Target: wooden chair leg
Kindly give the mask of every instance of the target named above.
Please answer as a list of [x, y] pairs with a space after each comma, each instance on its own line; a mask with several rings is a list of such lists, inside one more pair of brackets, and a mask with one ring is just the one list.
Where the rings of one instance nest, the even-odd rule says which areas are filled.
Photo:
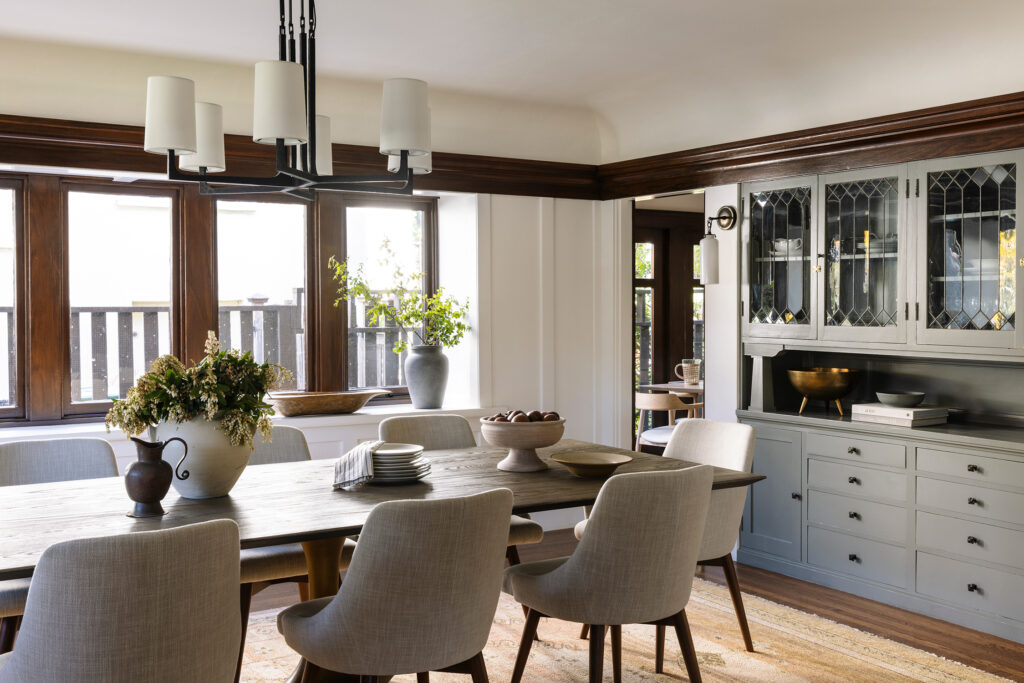
[[239, 683], [247, 632], [247, 628], [253, 592], [253, 584], [250, 583], [240, 584], [240, 604], [241, 634], [234, 683]]
[[13, 649], [16, 634], [20, 618], [19, 616], [4, 617], [0, 622], [0, 654], [5, 654]]
[[484, 657], [482, 651], [469, 660], [470, 672], [472, 683], [488, 683], [489, 681]]
[[621, 625], [614, 625], [610, 627], [611, 633], [612, 650], [613, 672], [613, 679], [614, 683], [621, 683], [622, 679], [621, 674]]
[[580, 639], [588, 639], [589, 629], [590, 628], [588, 624], [583, 624], [581, 628]]
[[309, 600], [309, 586], [308, 582], [304, 581], [302, 582], [297, 582], [297, 586], [300, 598], [300, 602], [305, 602]]
[[591, 625], [590, 634], [589, 661], [589, 679], [590, 683], [600, 683], [603, 678], [603, 665], [604, 647], [605, 625]]
[[673, 618], [676, 633], [683, 656], [689, 679], [693, 683], [700, 683], [702, 680], [690, 629], [686, 618], [685, 611], [680, 611]]
[[417, 683], [429, 683], [430, 679], [429, 672], [418, 672], [417, 675]]
[[727, 583], [734, 606], [747, 652], [753, 652], [754, 650], [743, 603], [737, 574], [735, 569], [735, 565], [731, 555], [725, 555], [722, 563]]
[[511, 679], [511, 683], [520, 683], [524, 672], [526, 663], [536, 634], [537, 626], [541, 615], [537, 610], [529, 609], [527, 613], [527, 617]]
[[655, 673], [664, 673], [665, 634], [666, 628], [663, 624], [656, 625], [656, 652]]
[[506, 558], [509, 566], [513, 566], [521, 563], [517, 547], [514, 545], [507, 547], [506, 552]]

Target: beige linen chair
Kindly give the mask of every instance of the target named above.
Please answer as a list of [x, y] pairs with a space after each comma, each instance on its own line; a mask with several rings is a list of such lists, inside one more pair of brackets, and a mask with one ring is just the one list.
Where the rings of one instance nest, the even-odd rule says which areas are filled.
[[62, 542], [47, 548], [37, 564], [17, 645], [13, 652], [0, 656], [0, 683], [13, 683], [73, 681], [79, 683], [178, 683], [182, 681], [227, 682], [232, 680], [240, 631], [238, 622], [239, 538], [237, 524], [226, 519], [172, 529]]
[[317, 668], [361, 677], [363, 681], [416, 672], [418, 681], [429, 681], [429, 671], [446, 670], [472, 674], [474, 682], [488, 680], [481, 650], [485, 647], [499, 597], [508, 518], [514, 497], [506, 488], [471, 496], [447, 499], [382, 502], [368, 516], [344, 584], [338, 595], [297, 604], [279, 613], [278, 626], [287, 643]]
[[[477, 445], [470, 424], [464, 417], [457, 415], [426, 415], [388, 418], [379, 423], [379, 439], [387, 442], [398, 443], [409, 443], [421, 445], [427, 450], [437, 450], [463, 448], [470, 448]], [[518, 546], [540, 542], [543, 538], [543, 528], [525, 516], [513, 515], [510, 520], [509, 535], [506, 554], [509, 564], [519, 564]]]
[[[701, 419], [683, 421], [677, 426], [663, 456], [745, 472], [751, 472], [755, 437], [753, 430], [749, 425]], [[752, 652], [753, 646], [734, 563], [731, 554], [737, 540], [747, 489], [740, 487], [713, 491], [698, 560], [698, 565], [721, 566], [724, 572], [746, 648]], [[661, 673], [663, 664], [664, 627], [659, 627], [656, 660], [656, 672]], [[588, 522], [584, 520], [577, 525], [575, 530], [577, 538], [581, 538]]]
[[668, 413], [668, 425], [654, 428], [638, 432], [634, 450], [639, 451], [643, 445], [663, 447], [667, 444], [673, 432], [676, 422], [676, 412], [685, 412], [687, 418], [695, 418], [703, 408], [703, 403], [687, 403], [674, 393], [652, 393], [636, 392], [635, 397], [635, 404], [639, 412], [639, 425], [644, 426], [646, 419], [647, 413], [653, 411], [662, 411]]
[[[241, 581], [240, 598], [242, 633], [236, 677], [236, 682], [240, 674], [252, 597], [275, 583], [294, 582], [298, 584], [301, 601], [308, 600], [308, 582], [306, 557], [300, 543], [261, 547], [241, 550]], [[303, 432], [296, 428], [279, 425], [272, 428], [271, 441], [264, 441], [258, 435], [254, 442], [254, 449], [248, 464], [254, 466], [281, 463], [307, 461], [312, 458]], [[348, 568], [356, 543], [346, 538], [339, 563], [340, 570]]]
[[612, 631], [613, 666], [615, 681], [621, 681], [621, 625], [635, 623], [671, 624], [676, 631], [690, 680], [700, 681], [700, 673], [684, 609], [688, 601], [708, 508], [713, 476], [712, 467], [700, 466], [677, 471], [628, 473], [611, 477], [601, 489], [591, 515], [588, 529], [572, 556], [512, 566], [505, 570], [504, 590], [529, 609], [512, 678], [513, 683], [520, 682], [541, 615], [591, 625], [590, 681], [602, 680], [604, 637], [606, 626]]
[[[66, 439], [32, 440], [19, 441], [0, 444], [0, 486], [21, 485], [118, 476], [115, 457], [110, 444], [106, 440], [95, 438], [72, 438]], [[0, 654], [10, 651], [13, 646], [20, 618], [24, 610], [30, 581], [26, 578], [0, 582]]]

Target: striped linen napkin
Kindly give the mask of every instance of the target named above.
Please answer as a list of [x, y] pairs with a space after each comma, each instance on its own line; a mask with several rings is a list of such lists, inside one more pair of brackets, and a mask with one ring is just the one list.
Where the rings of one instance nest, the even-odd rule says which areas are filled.
[[373, 478], [373, 453], [385, 442], [378, 440], [373, 440], [361, 443], [341, 456], [335, 463], [335, 468], [333, 488], [338, 489], [345, 489], [355, 487], [365, 483]]

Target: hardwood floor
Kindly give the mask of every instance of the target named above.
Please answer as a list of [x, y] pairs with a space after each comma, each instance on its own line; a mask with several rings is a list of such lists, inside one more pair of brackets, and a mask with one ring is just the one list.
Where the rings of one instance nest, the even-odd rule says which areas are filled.
[[[746, 565], [736, 564], [737, 571], [743, 591], [935, 654], [1013, 680], [1024, 680], [1024, 645], [832, 589]], [[543, 543], [519, 547], [521, 561], [528, 562], [571, 554], [577, 543], [570, 528], [546, 533]], [[298, 601], [296, 586], [292, 584], [278, 584], [253, 597], [252, 611], [281, 607]], [[708, 567], [702, 578], [725, 585], [721, 568]]]

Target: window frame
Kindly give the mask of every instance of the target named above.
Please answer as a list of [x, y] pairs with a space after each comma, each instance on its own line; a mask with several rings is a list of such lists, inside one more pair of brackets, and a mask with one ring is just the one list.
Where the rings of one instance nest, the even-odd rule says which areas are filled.
[[14, 243], [15, 247], [14, 260], [14, 327], [12, 336], [15, 343], [14, 370], [16, 374], [14, 386], [14, 406], [0, 407], [0, 420], [23, 419], [27, 413], [26, 405], [27, 399], [26, 383], [27, 327], [28, 311], [27, 307], [26, 218], [26, 203], [27, 184], [23, 176], [0, 174], [0, 189], [9, 189], [14, 191]]

